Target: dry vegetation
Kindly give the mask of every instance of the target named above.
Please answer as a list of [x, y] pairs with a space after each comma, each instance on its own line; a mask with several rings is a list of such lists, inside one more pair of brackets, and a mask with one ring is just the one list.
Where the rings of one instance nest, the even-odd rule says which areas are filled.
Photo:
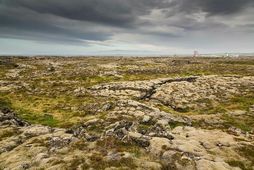
[[[124, 169], [204, 169], [204, 165], [209, 169], [254, 169], [253, 155], [254, 151], [254, 61], [253, 57], [227, 58], [202, 58], [130, 57], [0, 57], [0, 169], [26, 169], [38, 167], [42, 169], [52, 168], [57, 169], [86, 169], [90, 168], [97, 169], [113, 168]], [[36, 156], [36, 162], [31, 159], [39, 153], [41, 157]]]

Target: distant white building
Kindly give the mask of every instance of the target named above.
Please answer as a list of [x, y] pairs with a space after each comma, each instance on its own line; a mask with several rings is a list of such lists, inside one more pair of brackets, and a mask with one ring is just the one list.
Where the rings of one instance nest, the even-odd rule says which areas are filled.
[[195, 50], [193, 56], [194, 57], [198, 57], [199, 55], [198, 51]]

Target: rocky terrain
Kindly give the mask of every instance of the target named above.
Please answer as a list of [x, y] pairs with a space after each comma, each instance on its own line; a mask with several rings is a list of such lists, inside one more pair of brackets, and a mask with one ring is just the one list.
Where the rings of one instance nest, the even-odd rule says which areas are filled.
[[161, 57], [157, 58], [92, 57], [0, 57], [0, 169], [104, 169], [111, 170], [120, 169], [187, 170], [254, 170], [254, 61], [253, 57], [237, 58], [173, 58]]

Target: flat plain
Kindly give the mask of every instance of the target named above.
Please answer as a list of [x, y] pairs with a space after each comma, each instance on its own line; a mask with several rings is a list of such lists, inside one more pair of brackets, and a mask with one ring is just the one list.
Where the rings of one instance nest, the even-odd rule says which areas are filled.
[[57, 57], [0, 57], [0, 169], [105, 169], [109, 170], [122, 169], [152, 169], [225, 170], [237, 169], [250, 170], [254, 168], [254, 57], [224, 58], [200, 57], [194, 58], [188, 57]]

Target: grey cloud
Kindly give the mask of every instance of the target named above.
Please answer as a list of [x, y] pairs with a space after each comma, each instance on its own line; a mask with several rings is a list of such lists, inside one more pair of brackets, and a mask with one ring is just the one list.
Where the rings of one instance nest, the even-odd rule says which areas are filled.
[[244, 9], [244, 8], [254, 4], [254, 1], [252, 0], [207, 0], [203, 1], [199, 0], [201, 1], [198, 3], [202, 4], [200, 5], [203, 9], [203, 10], [207, 12], [211, 15], [229, 14], [237, 13], [238, 12]]
[[239, 12], [247, 7], [252, 6], [254, 5], [254, 1], [252, 0], [176, 0], [172, 2], [172, 6], [174, 6], [176, 10], [180, 11], [178, 12], [190, 13], [202, 11], [203, 12], [207, 12], [209, 16], [210, 15], [225, 15], [234, 14]]
[[74, 42], [79, 39], [88, 40], [97, 40], [102, 41], [108, 39], [113, 34], [114, 30], [113, 28], [111, 32], [102, 30], [99, 32], [95, 32], [92, 27], [89, 27], [89, 23], [82, 25], [83, 30], [79, 31], [72, 29], [71, 27], [65, 28], [67, 26], [60, 27], [54, 22], [54, 18], [57, 23], [58, 17], [64, 18], [66, 24], [72, 20], [77, 20], [81, 22], [89, 22], [100, 24], [106, 26], [104, 27], [111, 26], [126, 29], [136, 29], [138, 22], [139, 15], [149, 14], [151, 9], [158, 8], [165, 8], [168, 2], [161, 0], [143, 0], [139, 1], [133, 0], [124, 1], [118, 0], [59, 0], [1, 0], [0, 3], [0, 35], [8, 35], [8, 29], [1, 29], [8, 27], [9, 29], [9, 35], [18, 37], [26, 37], [21, 34], [32, 36], [40, 38], [41, 34], [51, 34], [55, 37], [57, 34], [59, 38], [64, 40], [73, 38]]
[[137, 15], [149, 12], [149, 9], [156, 6], [161, 4], [161, 1], [157, 0], [153, 1], [152, 0], [142, 1], [128, 0], [130, 1], [112, 0], [71, 0], [73, 1], [67, 0], [43, 0], [43, 2], [40, 0], [3, 0], [1, 4], [11, 7], [21, 7], [32, 10], [39, 13], [47, 14], [51, 14], [59, 16], [66, 18], [84, 21], [90, 21], [119, 26], [127, 25], [135, 20]]
[[8, 36], [11, 38], [18, 38], [22, 37], [24, 39], [35, 39], [35, 38], [43, 40], [49, 39], [53, 39], [55, 41], [62, 42], [66, 41], [79, 42], [84, 42], [80, 40], [100, 40], [100, 41], [108, 39], [108, 37], [112, 34], [108, 33], [103, 33], [97, 32], [91, 29], [91, 30], [86, 29], [77, 31], [78, 30], [73, 30], [70, 26], [68, 27], [61, 25], [56, 22], [58, 20], [54, 16], [46, 15], [41, 15], [32, 11], [21, 8], [9, 8], [0, 6], [0, 36], [4, 37]]
[[[212, 30], [218, 31], [228, 29], [230, 26], [223, 22], [228, 17], [234, 21], [234, 16], [238, 16], [245, 15], [243, 11], [254, 7], [254, 0], [0, 0], [0, 37], [24, 39], [61, 43], [82, 44], [87, 40], [100, 41], [110, 40], [121, 34], [129, 34], [143, 36], [147, 43], [155, 40], [162, 43], [166, 42], [183, 44], [189, 42], [186, 35], [198, 32], [203, 35]], [[232, 32], [253, 30], [253, 24], [246, 20], [246, 25], [241, 25], [241, 27], [246, 27], [246, 29], [230, 28]], [[156, 9], [164, 13], [164, 18], [155, 15], [153, 19], [144, 20], [143, 16], [150, 17], [151, 13]], [[196, 20], [194, 15], [200, 12], [206, 13], [202, 22]], [[213, 20], [212, 17], [218, 17], [218, 20]], [[197, 42], [204, 42], [197, 39]]]

